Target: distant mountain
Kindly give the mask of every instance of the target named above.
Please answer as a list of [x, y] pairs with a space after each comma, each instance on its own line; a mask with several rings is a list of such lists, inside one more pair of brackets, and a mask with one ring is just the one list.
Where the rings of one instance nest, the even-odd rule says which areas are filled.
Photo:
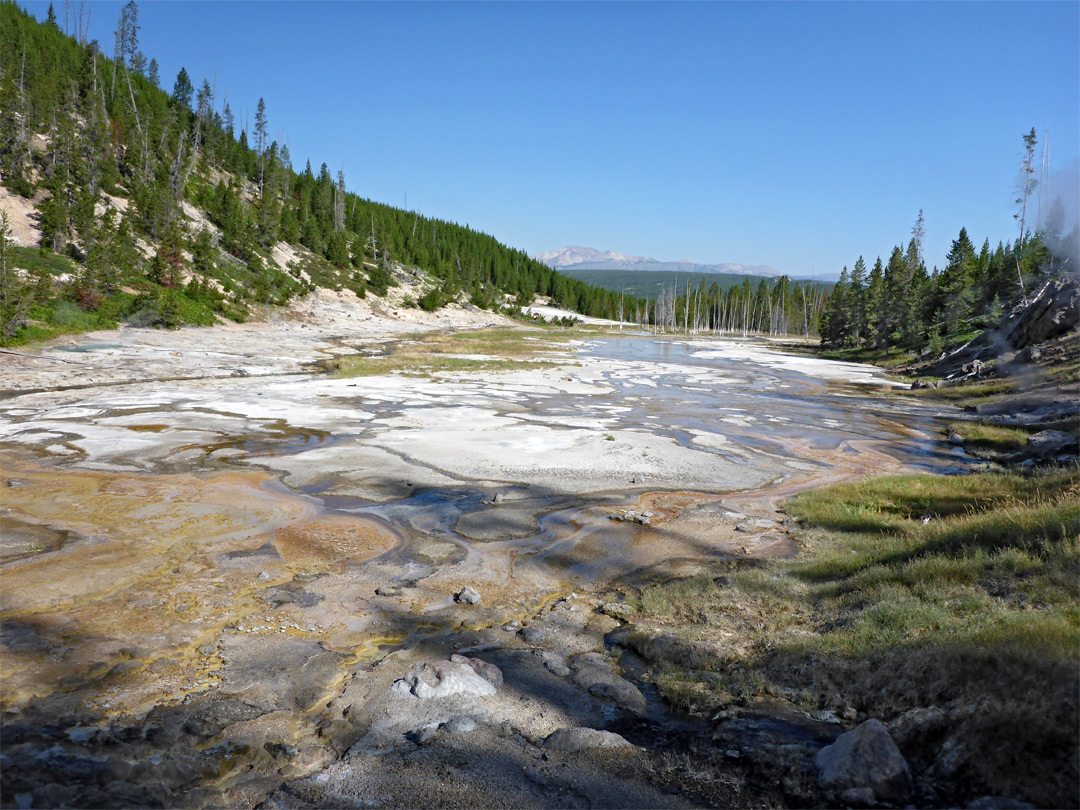
[[611, 251], [602, 251], [582, 246], [569, 246], [536, 254], [532, 258], [562, 272], [571, 269], [576, 271], [593, 270], [617, 270], [706, 274], [716, 273], [771, 277], [783, 275], [778, 271], [767, 265], [750, 266], [732, 263], [710, 264], [700, 264], [689, 260], [663, 261], [648, 257], [632, 256]]

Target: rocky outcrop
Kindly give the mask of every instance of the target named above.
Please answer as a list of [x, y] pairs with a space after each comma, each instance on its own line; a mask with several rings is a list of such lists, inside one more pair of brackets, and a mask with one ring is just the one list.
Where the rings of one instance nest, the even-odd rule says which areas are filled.
[[502, 673], [497, 667], [482, 661], [455, 654], [450, 660], [429, 661], [414, 666], [404, 677], [393, 684], [393, 690], [399, 694], [411, 695], [424, 700], [441, 698], [456, 695], [471, 697], [484, 697], [496, 694], [497, 686], [502, 684]]
[[623, 709], [635, 714], [643, 714], [647, 706], [647, 701], [636, 686], [615, 673], [609, 660], [599, 653], [585, 653], [573, 658], [570, 668], [572, 672], [571, 680], [595, 696], [608, 699]]
[[870, 789], [878, 802], [900, 800], [911, 794], [912, 778], [909, 766], [883, 724], [875, 719], [870, 719], [836, 739], [835, 743], [820, 750], [814, 759], [819, 771], [818, 786], [841, 795], [848, 791]]
[[1007, 327], [1007, 340], [1014, 348], [1020, 349], [1064, 335], [1080, 323], [1080, 282], [1074, 274], [1049, 281], [1015, 322]]
[[1028, 437], [1027, 450], [1029, 456], [1038, 459], [1051, 459], [1063, 453], [1076, 454], [1079, 448], [1076, 437], [1066, 432], [1058, 430], [1043, 430]]
[[548, 749], [567, 752], [578, 752], [583, 750], [601, 748], [628, 748], [632, 746], [626, 739], [616, 733], [588, 728], [565, 728], [555, 731], [543, 741], [543, 746]]

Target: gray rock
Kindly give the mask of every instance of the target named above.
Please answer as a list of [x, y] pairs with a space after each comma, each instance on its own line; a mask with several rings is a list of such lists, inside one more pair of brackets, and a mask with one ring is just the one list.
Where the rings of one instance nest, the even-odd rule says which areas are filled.
[[481, 600], [481, 594], [470, 586], [466, 586], [453, 596], [456, 602], [471, 605], [477, 605]]
[[1063, 431], [1055, 430], [1043, 430], [1028, 437], [1027, 448], [1029, 452], [1041, 458], [1049, 458], [1064, 452], [1076, 452], [1078, 448], [1078, 443], [1075, 437]]
[[522, 629], [518, 633], [525, 642], [531, 644], [538, 644], [548, 639], [550, 633], [543, 628], [530, 626]]
[[874, 791], [869, 788], [849, 788], [840, 794], [839, 799], [842, 804], [847, 807], [873, 807], [876, 803]]
[[439, 725], [432, 723], [414, 728], [404, 734], [405, 738], [416, 745], [422, 745], [437, 736], [439, 731]]
[[990, 796], [982, 796], [972, 801], [966, 805], [968, 810], [1034, 810], [1036, 805], [1013, 798], [1008, 797]]
[[933, 769], [935, 774], [946, 779], [952, 779], [957, 776], [967, 763], [969, 756], [966, 746], [955, 740], [947, 740], [941, 747], [935, 760]]
[[[496, 686], [486, 677], [480, 674], [471, 664], [476, 659], [469, 659], [463, 656], [454, 656], [455, 660], [448, 661], [444, 660], [427, 662], [414, 666], [404, 677], [393, 684], [393, 689], [397, 694], [411, 695], [421, 699], [436, 699], [456, 695], [471, 697], [484, 697], [496, 694]], [[501, 671], [485, 662], [478, 662], [497, 672], [501, 683]]]
[[636, 612], [630, 605], [619, 602], [610, 602], [602, 605], [599, 609], [603, 614], [621, 621], [630, 621]]
[[1022, 362], [1029, 363], [1038, 362], [1042, 357], [1042, 350], [1036, 346], [1031, 345], [1027, 347], [1017, 355]]
[[588, 728], [579, 727], [559, 729], [547, 737], [542, 743], [543, 747], [553, 750], [568, 752], [578, 752], [583, 750], [603, 748], [633, 748], [631, 744], [620, 735], [610, 732]]
[[474, 672], [497, 688], [503, 684], [503, 676], [501, 670], [497, 667], [489, 663], [482, 660], [461, 655], [456, 654], [451, 656], [450, 662], [457, 664], [468, 666], [474, 670]]
[[585, 653], [574, 658], [571, 666], [573, 673], [572, 678], [573, 682], [584, 688], [591, 694], [611, 700], [622, 708], [637, 714], [643, 714], [647, 706], [646, 700], [638, 688], [614, 672], [611, 663], [603, 656], [597, 653]]
[[840, 793], [852, 788], [870, 788], [878, 801], [890, 801], [904, 798], [911, 792], [912, 780], [909, 766], [883, 724], [875, 719], [870, 719], [838, 738], [835, 743], [820, 750], [814, 759], [819, 771], [818, 784], [824, 789]]
[[634, 510], [625, 510], [618, 513], [610, 514], [608, 519], [623, 522], [634, 522], [643, 525], [650, 525], [650, 519], [654, 513]]
[[295, 757], [299, 754], [299, 750], [295, 745], [284, 743], [268, 742], [264, 743], [264, 749], [276, 759], [290, 759]]
[[478, 724], [471, 718], [461, 715], [456, 715], [441, 726], [442, 730], [451, 735], [461, 735], [466, 734], [476, 729]]
[[1065, 334], [1080, 323], [1080, 281], [1076, 276], [1070, 275], [1048, 282], [1014, 323], [1008, 327], [1008, 341], [1015, 348], [1020, 349], [1052, 339]]
[[553, 660], [544, 660], [544, 666], [549, 672], [558, 677], [565, 678], [570, 676], [570, 670], [565, 665]]

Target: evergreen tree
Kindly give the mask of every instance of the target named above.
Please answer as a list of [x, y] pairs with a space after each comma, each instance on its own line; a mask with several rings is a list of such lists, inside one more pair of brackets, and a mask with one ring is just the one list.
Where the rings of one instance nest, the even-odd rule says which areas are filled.
[[1019, 189], [1019, 196], [1015, 201], [1019, 208], [1014, 217], [1018, 222], [1019, 228], [1019, 240], [1021, 247], [1027, 238], [1026, 225], [1026, 212], [1028, 200], [1038, 183], [1034, 175], [1033, 161], [1035, 148], [1037, 144], [1036, 131], [1033, 126], [1029, 133], [1023, 136], [1024, 149], [1019, 171], [1018, 185]]
[[874, 348], [885, 348], [888, 342], [889, 324], [883, 264], [878, 256], [871, 272], [865, 298], [865, 305], [867, 332], [867, 338]]
[[193, 92], [193, 87], [185, 67], [181, 67], [176, 79], [174, 86], [172, 98], [180, 107], [186, 110], [190, 110]]
[[863, 342], [867, 331], [866, 302], [866, 271], [864, 259], [861, 255], [854, 264], [850, 278], [850, 285], [846, 304], [845, 323], [846, 339], [849, 344], [857, 346]]
[[975, 262], [974, 248], [968, 236], [966, 228], [962, 228], [957, 239], [953, 241], [950, 251], [946, 256], [947, 263], [937, 282], [939, 308], [943, 316], [944, 326], [944, 334], [948, 335], [957, 333], [971, 314], [974, 296], [973, 289]]

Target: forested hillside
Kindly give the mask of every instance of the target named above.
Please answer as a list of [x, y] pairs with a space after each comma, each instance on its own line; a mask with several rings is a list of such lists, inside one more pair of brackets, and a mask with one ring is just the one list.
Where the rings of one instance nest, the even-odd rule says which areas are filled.
[[[613, 318], [620, 296], [565, 277], [475, 229], [383, 205], [348, 191], [342, 171], [332, 176], [326, 165], [294, 167], [287, 146], [269, 140], [270, 114], [260, 98], [252, 131], [238, 130], [234, 113], [206, 78], [197, 79], [185, 69], [169, 84], [138, 46], [138, 5], [129, 1], [119, 18], [111, 59], [98, 41], [81, 41], [62, 32], [52, 10], [43, 24], [8, 0], [0, 1], [0, 179], [7, 190], [32, 202], [40, 216], [40, 247], [12, 247], [5, 238], [0, 264], [0, 340], [11, 343], [73, 329], [113, 325], [120, 320], [159, 326], [212, 323], [216, 315], [243, 320], [255, 303], [282, 304], [318, 285], [381, 295], [394, 283], [395, 267], [418, 267], [437, 281], [416, 303], [429, 310], [456, 298], [487, 309], [501, 306], [508, 295], [527, 303], [538, 293], [580, 313]], [[282, 244], [303, 245], [299, 261], [283, 261]]]
[[[971, 339], [984, 329], [999, 322], [1016, 304], [1026, 304], [1046, 278], [1071, 270], [1065, 257], [1077, 254], [1078, 231], [1076, 226], [1066, 233], [1063, 207], [1058, 199], [1050, 209], [1045, 226], [1033, 234], [1026, 229], [1027, 203], [1035, 184], [1027, 180], [1018, 199], [1020, 236], [1012, 243], [999, 242], [994, 250], [986, 238], [978, 251], [964, 227], [953, 242], [942, 269], [926, 270], [922, 245], [926, 226], [921, 210], [906, 248], [895, 246], [884, 264], [879, 256], [869, 272], [861, 255], [850, 270], [845, 266], [822, 315], [821, 341], [826, 345], [880, 351], [896, 347], [907, 350], [940, 352], [944, 347]], [[1021, 167], [1022, 178], [1030, 174], [1036, 133], [1024, 136], [1026, 158]]]

